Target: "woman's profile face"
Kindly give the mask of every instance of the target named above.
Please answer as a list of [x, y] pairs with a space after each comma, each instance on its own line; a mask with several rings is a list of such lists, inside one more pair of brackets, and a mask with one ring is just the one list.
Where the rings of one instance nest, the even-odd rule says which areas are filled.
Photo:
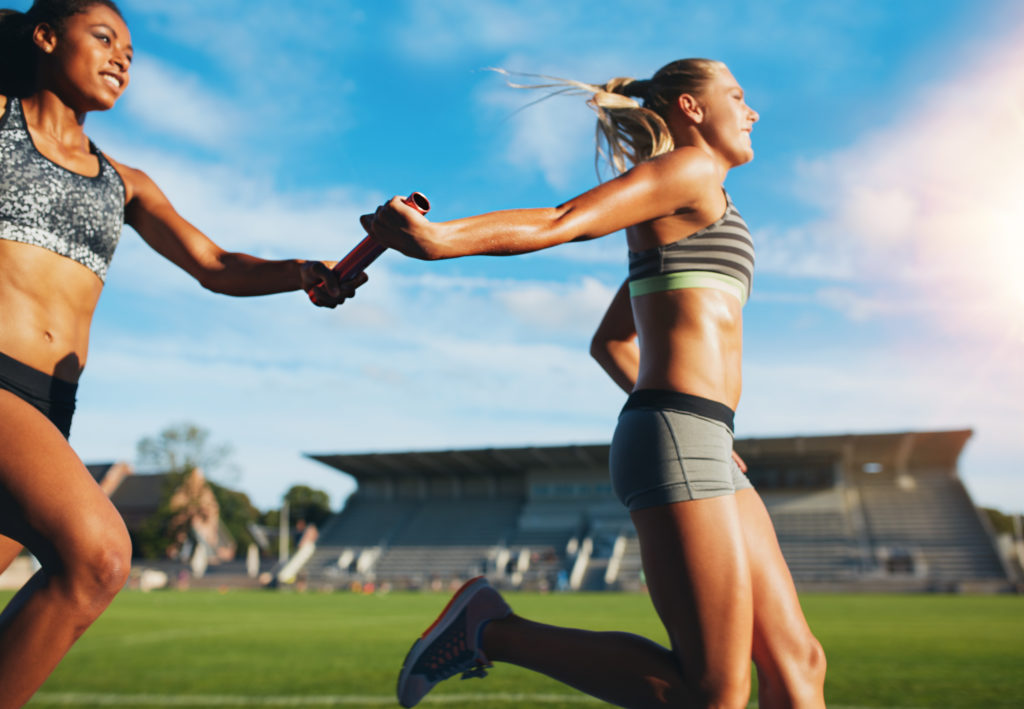
[[704, 117], [701, 131], [710, 145], [727, 159], [733, 167], [750, 161], [754, 154], [751, 141], [751, 133], [753, 125], [759, 118], [759, 114], [746, 104], [743, 89], [728, 69], [723, 67], [715, 73], [714, 77], [706, 84], [699, 99], [704, 109]]
[[117, 12], [102, 4], [95, 4], [85, 11], [67, 18], [63, 32], [58, 36], [46, 24], [37, 27], [34, 37], [36, 43], [47, 56], [40, 62], [43, 86], [53, 87], [76, 111], [106, 110], [112, 107], [127, 88], [129, 81], [129, 70], [133, 54], [129, 29]]

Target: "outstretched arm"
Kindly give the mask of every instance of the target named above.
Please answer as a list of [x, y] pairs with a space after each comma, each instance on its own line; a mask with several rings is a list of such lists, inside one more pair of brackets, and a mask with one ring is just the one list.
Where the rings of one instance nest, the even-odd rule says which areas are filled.
[[628, 172], [554, 208], [499, 211], [447, 222], [432, 223], [396, 198], [380, 208], [372, 218], [363, 218], [363, 224], [376, 240], [409, 256], [426, 260], [443, 259], [475, 254], [508, 255], [530, 252], [573, 241], [585, 241], [692, 207], [712, 184], [721, 184], [723, 176], [709, 156], [698, 149], [685, 147], [641, 164]]
[[367, 279], [364, 275], [347, 282], [340, 282], [331, 268], [334, 263], [296, 259], [282, 260], [267, 260], [243, 253], [225, 251], [179, 214], [155, 183], [144, 172], [114, 163], [124, 180], [127, 192], [125, 214], [126, 220], [154, 250], [189, 273], [204, 287], [214, 292], [236, 296], [252, 296], [310, 289], [323, 281], [327, 296], [320, 304], [332, 308], [354, 294], [355, 289]]
[[632, 392], [638, 376], [639, 364], [639, 350], [636, 343], [636, 330], [633, 318], [628, 287], [628, 282], [624, 282], [613, 298], [591, 341], [590, 354], [611, 378], [627, 393]]

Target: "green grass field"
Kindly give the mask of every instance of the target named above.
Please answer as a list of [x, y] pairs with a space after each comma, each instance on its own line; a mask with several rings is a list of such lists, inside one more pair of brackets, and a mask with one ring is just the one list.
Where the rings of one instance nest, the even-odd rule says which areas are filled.
[[[78, 643], [29, 706], [118, 707], [369, 707], [396, 706], [393, 691], [397, 671], [410, 642], [448, 600], [443, 595], [399, 593], [375, 596], [309, 593], [169, 591], [151, 593], [125, 592]], [[803, 596], [806, 612], [829, 657], [827, 697], [833, 709], [859, 707], [971, 709], [1024, 708], [1024, 597], [993, 597], [910, 595], [820, 595]], [[538, 620], [593, 629], [628, 629], [664, 642], [664, 634], [645, 595], [623, 594], [507, 595], [516, 611]], [[497, 665], [485, 680], [447, 681], [426, 698], [424, 705], [566, 708], [598, 704], [550, 680], [515, 667]], [[12, 595], [0, 592], [0, 604]]]

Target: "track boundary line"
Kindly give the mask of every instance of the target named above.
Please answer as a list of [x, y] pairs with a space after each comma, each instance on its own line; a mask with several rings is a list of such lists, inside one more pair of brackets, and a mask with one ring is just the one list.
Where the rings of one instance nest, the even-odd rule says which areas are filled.
[[[48, 706], [76, 706], [86, 703], [103, 706], [138, 707], [293, 707], [398, 706], [397, 698], [389, 695], [320, 695], [308, 696], [206, 695], [130, 694], [71, 692], [39, 692], [32, 700], [33, 704]], [[475, 693], [427, 696], [420, 703], [441, 705], [474, 703], [500, 704], [531, 702], [537, 704], [569, 703], [576, 704], [602, 704], [598, 700], [584, 695], [543, 693]]]
[[[86, 703], [94, 705], [116, 707], [332, 707], [358, 706], [397, 706], [397, 699], [388, 695], [358, 695], [270, 696], [223, 694], [218, 695], [129, 694], [79, 692], [39, 692], [31, 701], [37, 706], [79, 706]], [[531, 702], [535, 704], [552, 704], [559, 703], [600, 705], [604, 703], [591, 697], [577, 694], [535, 693], [507, 693], [442, 694], [425, 697], [421, 703], [431, 705], [485, 704], [489, 705]], [[830, 709], [921, 709], [910, 707], [889, 707], [830, 704]], [[756, 704], [749, 704], [749, 708], [756, 708]]]

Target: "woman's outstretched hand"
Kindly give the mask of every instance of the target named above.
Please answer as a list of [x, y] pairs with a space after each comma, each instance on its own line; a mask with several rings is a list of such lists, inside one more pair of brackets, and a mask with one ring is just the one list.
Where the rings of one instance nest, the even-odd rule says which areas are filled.
[[313, 303], [319, 307], [335, 308], [347, 299], [354, 297], [356, 289], [365, 283], [369, 279], [364, 272], [351, 279], [341, 280], [336, 272], [332, 270], [333, 262], [307, 261], [300, 266], [300, 273], [302, 290], [308, 293], [313, 288], [317, 288], [317, 298]]
[[376, 210], [374, 214], [361, 215], [360, 221], [363, 228], [374, 239], [383, 245], [396, 250], [407, 256], [423, 260], [433, 260], [444, 257], [436, 238], [434, 226], [420, 211], [406, 203], [405, 198], [396, 196]]

